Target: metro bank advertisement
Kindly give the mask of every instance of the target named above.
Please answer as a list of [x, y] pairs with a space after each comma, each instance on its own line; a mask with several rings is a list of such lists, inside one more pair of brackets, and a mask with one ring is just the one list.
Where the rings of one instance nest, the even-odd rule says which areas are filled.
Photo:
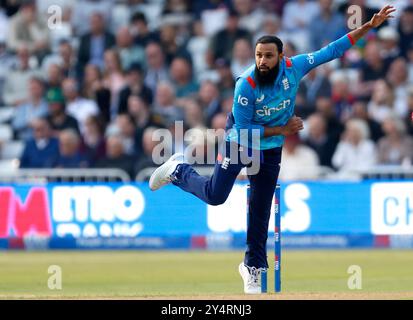
[[[49, 184], [44, 186], [26, 185], [4, 186], [0, 187], [0, 238], [35, 236], [86, 238], [101, 237], [175, 236], [206, 235], [213, 233], [243, 233], [246, 229], [246, 184], [236, 184], [225, 204], [218, 206], [211, 206], [171, 185], [156, 192], [149, 191], [147, 183], [135, 183], [131, 184]], [[298, 182], [281, 184], [281, 196], [282, 230], [283, 234], [362, 234], [385, 235], [413, 235], [413, 182], [377, 182], [371, 181], [356, 183], [320, 182], [304, 183]], [[272, 214], [269, 231], [274, 224]]]

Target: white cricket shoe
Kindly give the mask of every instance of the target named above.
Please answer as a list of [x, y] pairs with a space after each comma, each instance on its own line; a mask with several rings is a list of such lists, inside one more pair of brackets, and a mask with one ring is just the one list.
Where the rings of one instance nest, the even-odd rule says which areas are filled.
[[149, 181], [149, 186], [152, 191], [158, 190], [163, 186], [169, 184], [172, 180], [172, 176], [178, 165], [183, 163], [184, 155], [181, 153], [176, 153], [170, 157], [167, 161], [155, 170], [152, 174]]
[[244, 293], [249, 294], [261, 294], [262, 292], [260, 281], [259, 282], [260, 278], [261, 270], [254, 267], [248, 267], [244, 265], [244, 262], [241, 262], [239, 266], [239, 272], [243, 280], [244, 284]]

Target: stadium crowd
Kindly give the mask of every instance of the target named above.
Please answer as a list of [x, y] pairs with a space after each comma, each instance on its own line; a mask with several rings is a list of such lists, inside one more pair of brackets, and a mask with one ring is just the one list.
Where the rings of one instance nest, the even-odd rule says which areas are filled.
[[[121, 168], [133, 178], [144, 168], [156, 166], [151, 155], [157, 144], [152, 135], [157, 128], [166, 129], [176, 135], [175, 121], [183, 121], [185, 133], [192, 128], [192, 143], [198, 141], [201, 147], [192, 149], [197, 153], [205, 153], [207, 147], [216, 148], [216, 141], [201, 133], [208, 128], [225, 129], [226, 115], [232, 109], [234, 79], [254, 62], [254, 42], [263, 34], [277, 35], [284, 41], [286, 56], [315, 51], [348, 32], [348, 6], [360, 5], [365, 23], [386, 1], [280, 0], [127, 0], [121, 1], [69, 0], [24, 0], [20, 1], [1, 1], [0, 22], [0, 106], [13, 108], [13, 115], [4, 125], [12, 126], [12, 140], [24, 141], [24, 148], [20, 157], [20, 168]], [[311, 169], [322, 166], [338, 170], [367, 169], [375, 165], [412, 165], [413, 158], [413, 1], [397, 0], [391, 2], [398, 9], [396, 18], [379, 29], [371, 32], [342, 57], [310, 72], [301, 83], [296, 102], [296, 114], [305, 120], [305, 130], [296, 136], [288, 137], [283, 152], [281, 179], [312, 179], [317, 171]], [[8, 144], [3, 140], [2, 149]], [[167, 146], [175, 150], [177, 145]]]

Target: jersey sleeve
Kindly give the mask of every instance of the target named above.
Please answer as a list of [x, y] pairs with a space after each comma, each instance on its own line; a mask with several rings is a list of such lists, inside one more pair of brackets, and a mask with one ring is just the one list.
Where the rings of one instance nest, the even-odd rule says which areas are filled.
[[260, 137], [263, 137], [264, 133], [264, 126], [254, 123], [253, 122], [254, 113], [255, 109], [254, 98], [254, 94], [253, 89], [250, 83], [245, 79], [241, 78], [237, 80], [235, 85], [233, 105], [232, 111], [233, 113], [235, 122], [234, 127], [237, 131], [241, 129], [246, 129], [251, 132], [255, 129], [260, 131]]
[[307, 73], [316, 67], [320, 65], [340, 57], [349, 49], [351, 48], [354, 43], [354, 41], [349, 34], [348, 34], [332, 42], [326, 46], [319, 50], [311, 53], [298, 55], [291, 58], [292, 62], [295, 67], [300, 78], [304, 77]]

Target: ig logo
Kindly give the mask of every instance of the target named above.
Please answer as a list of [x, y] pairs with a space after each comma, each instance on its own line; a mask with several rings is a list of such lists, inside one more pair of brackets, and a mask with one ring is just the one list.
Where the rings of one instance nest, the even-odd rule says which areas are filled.
[[238, 104], [239, 102], [242, 106], [246, 106], [248, 103], [248, 99], [246, 97], [242, 97], [240, 94], [238, 97]]

